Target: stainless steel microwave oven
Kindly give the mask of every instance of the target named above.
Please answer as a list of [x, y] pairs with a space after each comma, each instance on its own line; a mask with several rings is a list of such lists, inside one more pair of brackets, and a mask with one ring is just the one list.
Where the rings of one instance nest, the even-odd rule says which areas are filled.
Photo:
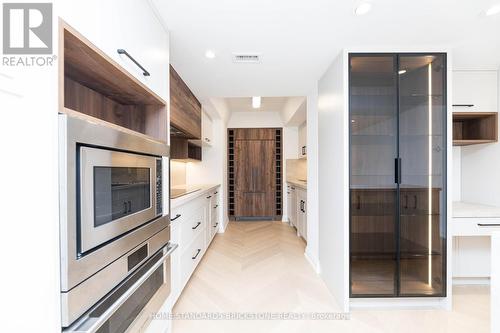
[[131, 132], [84, 115], [80, 116], [59, 114], [59, 173], [61, 273], [61, 298], [63, 327], [67, 327], [92, 307], [98, 301], [148, 260], [155, 253], [170, 241], [168, 184], [169, 172], [168, 146], [164, 143]]

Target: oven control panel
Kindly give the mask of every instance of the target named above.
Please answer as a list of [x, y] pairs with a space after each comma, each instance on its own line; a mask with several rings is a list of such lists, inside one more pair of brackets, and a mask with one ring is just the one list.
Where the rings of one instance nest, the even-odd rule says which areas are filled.
[[160, 158], [156, 160], [156, 213], [157, 215], [161, 215], [163, 211], [162, 185], [162, 159]]

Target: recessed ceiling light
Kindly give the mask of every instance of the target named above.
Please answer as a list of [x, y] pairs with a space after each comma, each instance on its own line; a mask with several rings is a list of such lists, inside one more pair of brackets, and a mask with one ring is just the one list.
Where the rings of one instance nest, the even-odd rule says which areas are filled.
[[256, 109], [261, 107], [261, 97], [259, 96], [255, 96], [253, 97], [252, 98], [252, 107]]
[[355, 9], [354, 11], [355, 15], [359, 16], [367, 14], [371, 9], [372, 8], [372, 4], [369, 2], [361, 2]]
[[215, 58], [215, 54], [214, 51], [210, 50], [207, 50], [205, 53], [205, 57], [209, 59], [211, 59]]
[[399, 70], [398, 73], [399, 74], [401, 75], [406, 73], [408, 71], [405, 69], [401, 69], [403, 70]]
[[494, 5], [485, 11], [486, 16], [490, 16], [495, 15], [500, 13], [500, 4], [495, 4], [497, 5]]

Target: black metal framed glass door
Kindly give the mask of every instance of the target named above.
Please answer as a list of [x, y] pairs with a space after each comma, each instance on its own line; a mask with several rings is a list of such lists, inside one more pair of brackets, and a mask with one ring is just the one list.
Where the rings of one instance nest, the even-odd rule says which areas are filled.
[[349, 61], [350, 168], [350, 295], [356, 297], [444, 296], [446, 291], [446, 176], [446, 56], [442, 54], [350, 54]]
[[446, 276], [446, 232], [445, 214], [446, 201], [445, 190], [446, 154], [446, 59], [444, 54], [402, 54], [398, 56], [399, 100], [399, 154], [401, 162], [399, 235], [400, 249], [399, 296], [440, 296], [445, 294]]

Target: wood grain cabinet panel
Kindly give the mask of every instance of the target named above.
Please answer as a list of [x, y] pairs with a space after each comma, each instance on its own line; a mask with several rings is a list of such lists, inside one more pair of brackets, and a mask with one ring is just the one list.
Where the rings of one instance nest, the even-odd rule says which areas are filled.
[[229, 143], [229, 173], [235, 175], [230, 177], [230, 200], [234, 192], [234, 216], [241, 218], [250, 217], [273, 217], [281, 214], [277, 207], [281, 207], [281, 183], [281, 179], [277, 175], [277, 170], [278, 156], [277, 151], [282, 147], [277, 145], [276, 134], [279, 129], [260, 129], [231, 129], [233, 135]]
[[186, 138], [191, 139], [201, 140], [201, 104], [172, 66], [170, 66], [170, 122], [172, 126], [184, 133]]

